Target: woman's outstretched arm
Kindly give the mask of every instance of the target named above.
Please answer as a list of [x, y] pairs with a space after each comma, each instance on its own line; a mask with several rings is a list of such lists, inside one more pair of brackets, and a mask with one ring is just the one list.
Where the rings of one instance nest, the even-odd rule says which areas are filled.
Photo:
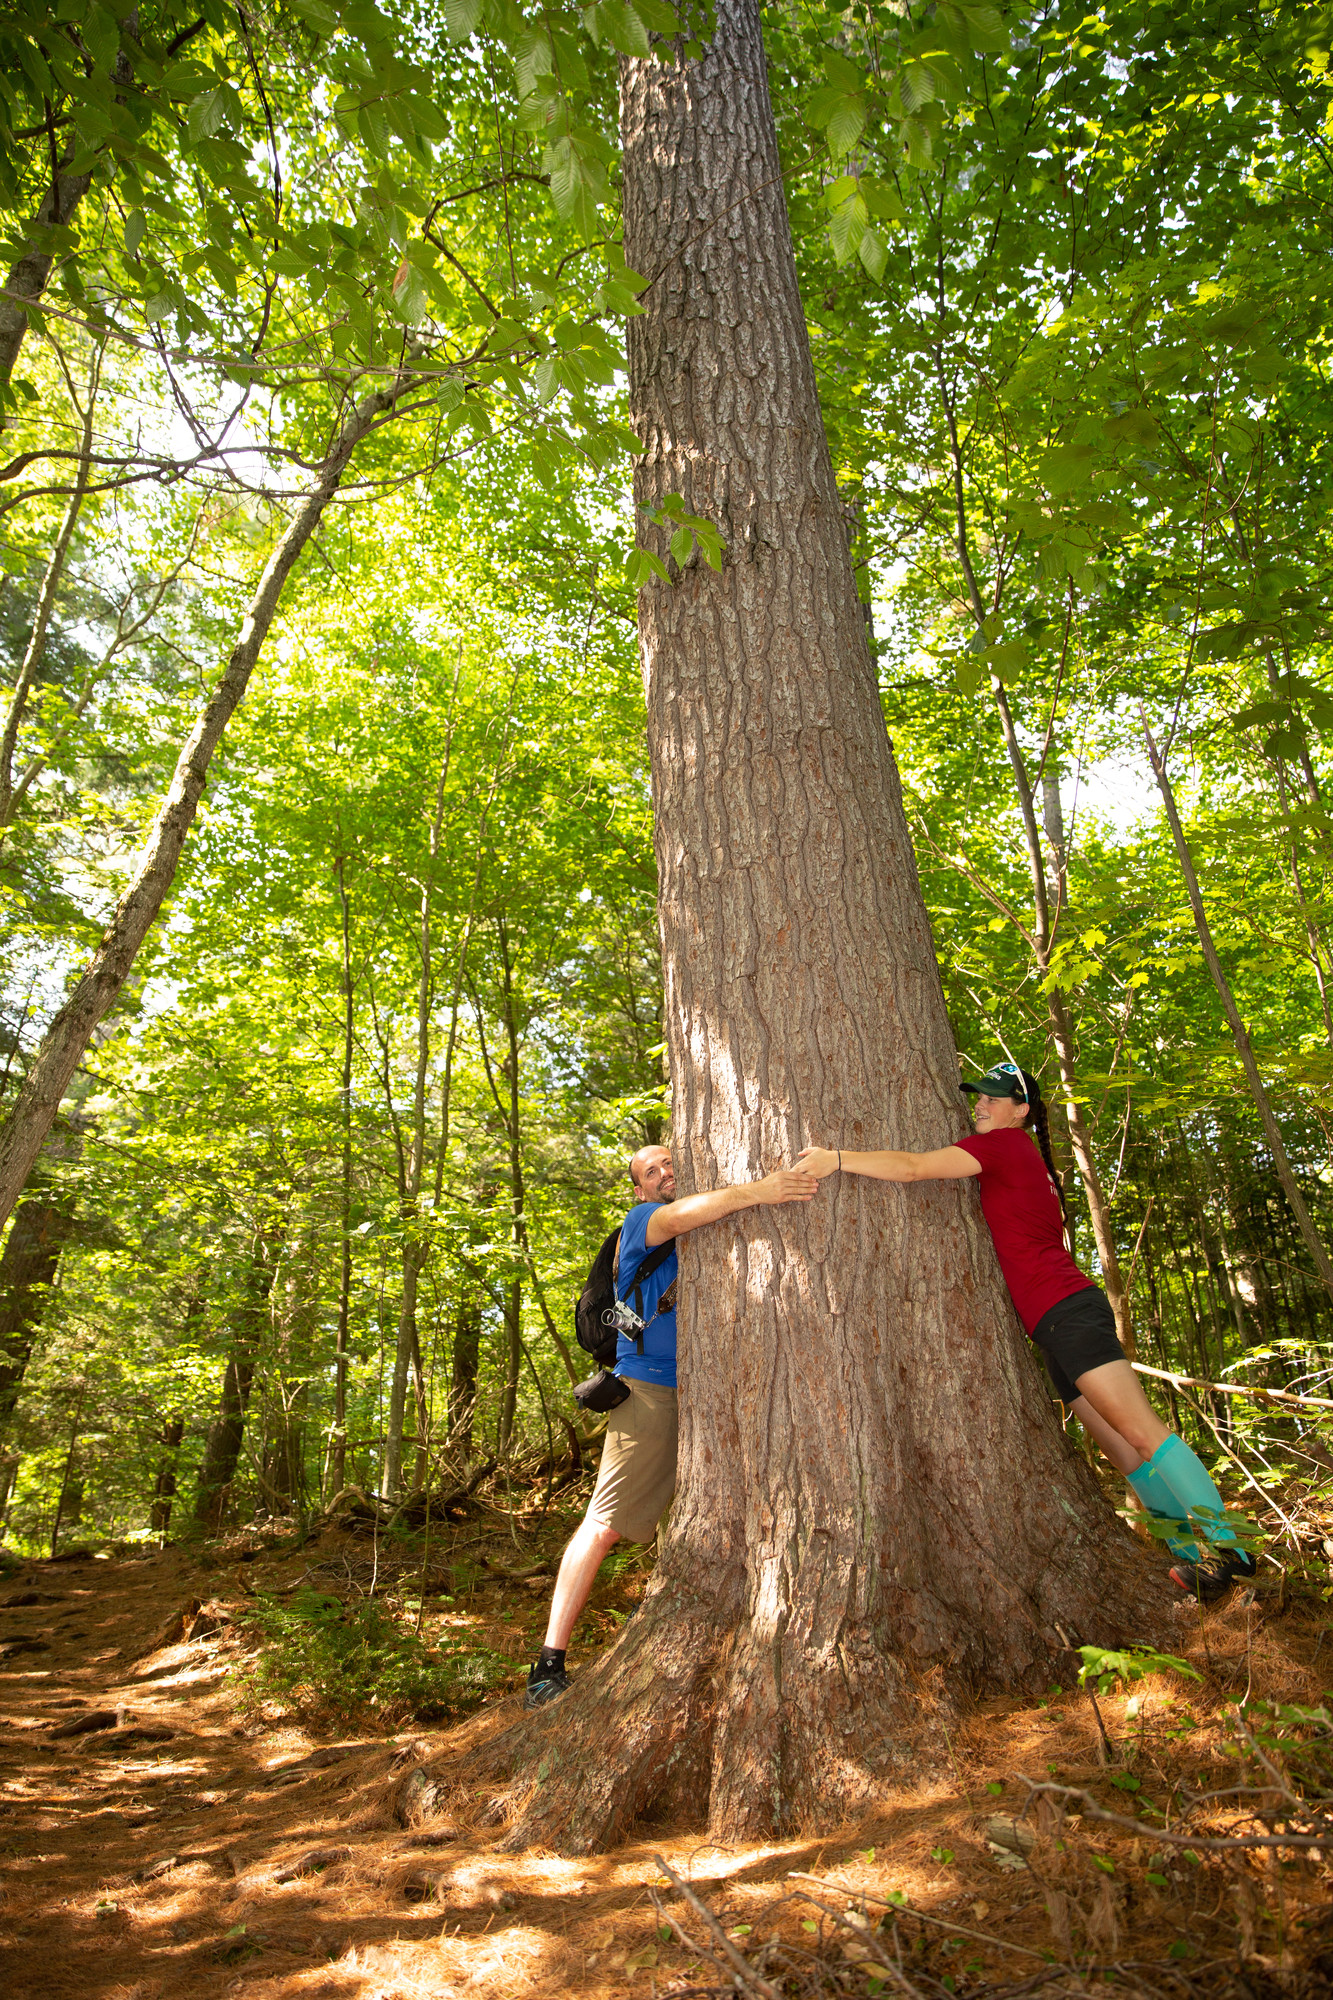
[[807, 1146], [798, 1157], [799, 1166], [818, 1180], [840, 1170], [893, 1182], [913, 1182], [932, 1179], [949, 1179], [978, 1176], [982, 1170], [980, 1161], [961, 1147], [955, 1145], [929, 1152], [921, 1153], [892, 1150], [862, 1152]]

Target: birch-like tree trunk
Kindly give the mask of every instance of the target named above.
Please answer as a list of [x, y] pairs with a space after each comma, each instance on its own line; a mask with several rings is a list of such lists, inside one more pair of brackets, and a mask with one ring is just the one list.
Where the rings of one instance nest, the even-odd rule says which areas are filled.
[[[681, 1239], [679, 1491], [653, 1584], [619, 1644], [555, 1707], [523, 1722], [492, 1752], [536, 1784], [512, 1838], [581, 1852], [608, 1842], [646, 1812], [706, 1812], [713, 1840], [748, 1840], [847, 1814], [908, 1765], [947, 1766], [940, 1722], [980, 1688], [1034, 1689], [1071, 1673], [1068, 1645], [1166, 1635], [1167, 1589], [1060, 1433], [1004, 1289], [972, 1183], [901, 1186], [834, 1176], [812, 1206], [757, 1210]], [[628, 333], [633, 420], [643, 442], [635, 497], [650, 506], [672, 492], [720, 526], [729, 552], [720, 575], [691, 560], [677, 583], [640, 591], [640, 637], [652, 757], [675, 1157], [682, 1193], [755, 1177], [811, 1142], [937, 1148], [966, 1130], [957, 1063], [843, 530], [797, 287], [755, 0], [720, 0], [715, 41], [698, 62], [627, 61], [622, 71], [626, 259], [652, 281]]]
[[9, 1217], [95, 1030], [116, 1001], [171, 884], [206, 781], [211, 758], [247, 686], [293, 568], [339, 486], [359, 442], [411, 384], [401, 376], [366, 397], [348, 415], [314, 485], [277, 544], [261, 576], [227, 664], [181, 750], [170, 787], [139, 856], [131, 879], [94, 954], [45, 1034], [0, 1133], [0, 1228]]

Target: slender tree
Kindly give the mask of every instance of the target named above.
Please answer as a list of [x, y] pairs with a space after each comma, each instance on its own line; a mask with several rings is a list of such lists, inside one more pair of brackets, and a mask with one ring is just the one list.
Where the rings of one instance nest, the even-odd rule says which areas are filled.
[[370, 431], [416, 383], [416, 378], [400, 373], [385, 387], [371, 391], [347, 414], [311, 488], [278, 541], [260, 577], [230, 657], [180, 751], [172, 782], [138, 859], [135, 871], [97, 948], [66, 1001], [51, 1022], [0, 1132], [0, 1227], [9, 1217], [95, 1029], [115, 1004], [171, 884], [204, 789], [212, 756], [249, 682], [291, 572], [339, 486], [356, 449]]

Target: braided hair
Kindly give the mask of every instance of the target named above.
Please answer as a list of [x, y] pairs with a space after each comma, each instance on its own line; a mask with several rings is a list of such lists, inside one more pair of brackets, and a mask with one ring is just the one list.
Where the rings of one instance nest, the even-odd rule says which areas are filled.
[[1029, 1110], [1029, 1123], [1057, 1195], [1067, 1234], [1070, 1227], [1062, 1177], [1056, 1169], [1051, 1143], [1046, 1105], [1037, 1079], [1026, 1071], [1020, 1071]]

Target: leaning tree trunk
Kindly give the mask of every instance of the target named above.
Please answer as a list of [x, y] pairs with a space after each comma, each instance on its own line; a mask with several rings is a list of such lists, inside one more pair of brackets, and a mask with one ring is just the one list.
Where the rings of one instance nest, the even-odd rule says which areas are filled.
[[7, 1220], [33, 1166], [71, 1080], [100, 1022], [115, 1004], [171, 885], [206, 782], [210, 761], [246, 688], [276, 613], [289, 575], [339, 486], [358, 445], [417, 378], [400, 375], [366, 397], [346, 417], [315, 482], [276, 545], [259, 580], [228, 661], [180, 751], [173, 779], [136, 863], [134, 873], [92, 957], [48, 1027], [14, 1103], [0, 1127], [0, 1227]]
[[[973, 1187], [961, 1182], [906, 1187], [834, 1177], [811, 1206], [757, 1211], [682, 1239], [680, 1492], [653, 1583], [622, 1640], [555, 1709], [521, 1723], [496, 1752], [534, 1784], [512, 1838], [586, 1852], [652, 1809], [706, 1810], [713, 1840], [747, 1840], [848, 1811], [910, 1757], [945, 1755], [927, 1720], [984, 1687], [1035, 1688], [1069, 1672], [1066, 1644], [1164, 1633], [1167, 1591], [1059, 1432], [1007, 1300]], [[853, 1146], [940, 1147], [964, 1128], [956, 1058], [846, 547], [796, 282], [755, 0], [718, 0], [716, 39], [700, 62], [627, 61], [622, 72], [626, 258], [652, 281], [628, 336], [633, 417], [644, 443], [635, 496], [645, 506], [673, 492], [721, 526], [729, 552], [721, 575], [690, 562], [677, 583], [640, 592], [640, 635], [650, 734], [677, 1170], [682, 1192], [755, 1177], [811, 1139]]]

